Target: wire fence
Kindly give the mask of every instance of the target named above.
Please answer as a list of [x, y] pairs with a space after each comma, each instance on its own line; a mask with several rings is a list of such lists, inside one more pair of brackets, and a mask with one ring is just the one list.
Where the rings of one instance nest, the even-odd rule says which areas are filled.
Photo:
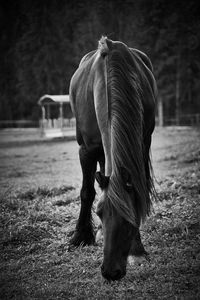
[[[182, 114], [179, 116], [179, 120], [177, 122], [177, 118], [173, 117], [163, 117], [163, 125], [166, 126], [200, 126], [200, 113], [196, 113], [198, 114]], [[41, 120], [36, 121], [30, 120], [0, 120], [0, 129], [9, 128], [39, 128], [41, 124]], [[68, 127], [74, 127], [75, 123], [74, 118], [69, 120], [68, 120], [67, 124], [65, 119], [64, 126]], [[159, 123], [158, 116], [156, 119], [156, 124], [158, 125]]]
[[181, 126], [200, 126], [200, 114], [196, 113], [198, 114], [181, 114], [178, 119], [174, 117], [175, 118], [165, 117], [164, 118], [164, 126], [176, 126], [174, 125]]
[[49, 128], [49, 129], [53, 128], [57, 128], [61, 127], [61, 123], [62, 123], [62, 127], [75, 127], [75, 119], [73, 118], [69, 119], [63, 119], [62, 121], [57, 119], [51, 119], [47, 120], [45, 119], [42, 123], [42, 120], [35, 121], [29, 120], [0, 120], [0, 129], [13, 128], [38, 128], [42, 126], [45, 128]]
[[39, 121], [27, 120], [0, 120], [0, 129], [11, 128], [38, 128], [40, 123]]

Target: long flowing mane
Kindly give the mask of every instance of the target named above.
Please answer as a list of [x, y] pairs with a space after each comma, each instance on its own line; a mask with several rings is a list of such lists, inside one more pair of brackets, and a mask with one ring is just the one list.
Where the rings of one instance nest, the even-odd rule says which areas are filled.
[[[113, 170], [107, 195], [111, 205], [128, 221], [137, 226], [146, 216], [149, 212], [151, 202], [149, 194], [152, 186], [148, 184], [145, 172], [145, 161], [150, 162], [149, 154], [146, 158], [143, 141], [144, 130], [143, 95], [142, 86], [147, 79], [141, 75], [141, 71], [138, 64], [134, 59], [128, 47], [124, 46], [119, 50], [112, 50], [107, 57], [108, 97], [109, 108], [111, 127], [111, 140], [112, 166]], [[131, 175], [134, 188], [134, 194], [127, 195], [127, 191], [123, 188], [122, 176], [123, 168]]]

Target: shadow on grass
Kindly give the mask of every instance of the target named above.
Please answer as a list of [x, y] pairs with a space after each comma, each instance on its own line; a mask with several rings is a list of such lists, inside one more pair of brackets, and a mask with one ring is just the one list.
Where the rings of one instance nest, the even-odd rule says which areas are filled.
[[21, 193], [20, 193], [16, 196], [21, 200], [32, 200], [38, 197], [52, 197], [59, 196], [73, 190], [75, 188], [71, 186], [63, 186], [58, 188], [56, 187], [50, 189], [47, 187], [40, 187], [37, 189], [31, 189], [25, 192]]

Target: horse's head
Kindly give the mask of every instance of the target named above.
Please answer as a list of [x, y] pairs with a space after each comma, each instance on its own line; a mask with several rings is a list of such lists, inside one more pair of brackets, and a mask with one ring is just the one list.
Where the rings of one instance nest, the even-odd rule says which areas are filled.
[[[108, 178], [101, 174], [97, 174], [96, 178], [100, 185], [102, 189], [102, 193], [101, 198], [97, 206], [96, 214], [101, 218], [104, 243], [104, 256], [103, 263], [101, 269], [103, 277], [109, 280], [118, 280], [126, 275], [126, 269], [127, 259], [136, 241], [137, 237], [138, 229], [125, 219], [111, 203], [108, 196], [110, 184]], [[126, 182], [128, 189], [123, 194], [130, 198], [131, 188], [130, 183]], [[123, 199], [124, 203], [128, 199]], [[112, 178], [109, 180], [112, 181]]]

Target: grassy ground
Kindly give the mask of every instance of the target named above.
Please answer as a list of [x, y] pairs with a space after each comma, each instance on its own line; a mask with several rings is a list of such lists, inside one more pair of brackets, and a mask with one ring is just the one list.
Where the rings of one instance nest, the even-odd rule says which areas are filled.
[[[150, 254], [151, 261], [141, 266], [127, 266], [127, 276], [120, 281], [108, 284], [101, 278], [100, 267], [102, 259], [102, 244], [78, 249], [74, 252], [67, 252], [67, 242], [74, 227], [79, 210], [79, 191], [81, 179], [77, 144], [73, 141], [43, 142], [34, 131], [4, 131], [0, 133], [0, 225], [0, 249], [1, 253], [0, 262], [0, 299], [200, 299], [200, 204], [200, 130], [192, 128], [165, 128], [156, 130], [154, 135], [152, 151], [154, 168], [157, 181], [156, 185], [160, 198], [159, 202], [155, 203], [151, 215], [141, 229], [142, 238], [146, 249]], [[94, 213], [95, 225], [99, 221]]]

